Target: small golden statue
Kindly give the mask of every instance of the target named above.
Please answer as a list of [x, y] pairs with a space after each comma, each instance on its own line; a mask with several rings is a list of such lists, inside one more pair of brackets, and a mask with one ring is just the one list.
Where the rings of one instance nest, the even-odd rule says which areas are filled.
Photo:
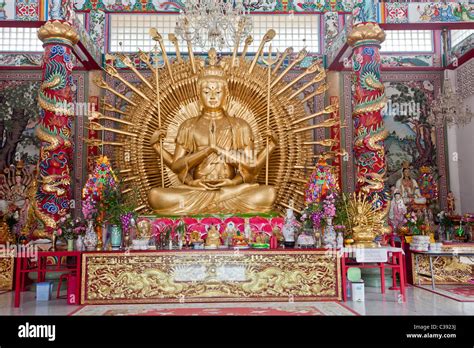
[[211, 225], [208, 230], [207, 235], [205, 246], [209, 249], [213, 249], [218, 248], [221, 244], [220, 238], [220, 234], [215, 225]]
[[266, 242], [266, 237], [264, 232], [260, 232], [262, 233], [258, 233], [255, 238], [255, 243], [258, 244], [265, 244]]
[[449, 191], [447, 197], [447, 210], [448, 214], [453, 215], [454, 215], [456, 209], [455, 206], [455, 197], [452, 191]]
[[278, 226], [274, 226], [272, 230], [272, 235], [275, 236], [276, 239], [279, 245], [284, 243], [284, 236], [281, 230]]
[[353, 234], [354, 245], [358, 245], [366, 247], [376, 247], [374, 240], [376, 236], [387, 232], [388, 228], [385, 226], [386, 216], [388, 212], [388, 207], [385, 209], [379, 208], [375, 208], [373, 204], [369, 201], [365, 195], [360, 192], [358, 194], [354, 193], [351, 199], [348, 200], [348, 211], [349, 219]]
[[190, 244], [201, 243], [203, 243], [203, 241], [199, 232], [197, 231], [192, 231], [190, 235]]
[[137, 232], [136, 239], [149, 239], [151, 236], [151, 223], [150, 221], [145, 219], [146, 220], [141, 220], [141, 221], [137, 223]]
[[160, 141], [167, 133], [159, 128], [149, 140], [153, 148], [159, 156], [162, 150], [164, 164], [177, 175], [182, 185], [174, 187], [150, 189], [148, 196], [149, 204], [155, 213], [166, 215], [206, 213], [232, 213], [269, 212], [276, 198], [276, 190], [272, 186], [256, 184], [257, 176], [266, 163], [266, 157], [270, 155], [276, 147], [275, 137], [271, 131], [264, 133], [268, 139], [268, 148], [264, 148], [258, 154], [254, 154], [254, 137], [251, 127], [244, 119], [228, 116], [224, 106], [228, 93], [228, 85], [226, 71], [217, 64], [216, 51], [212, 48], [209, 52], [209, 66], [203, 69], [199, 75], [197, 85], [202, 111], [200, 115], [184, 121], [179, 128], [176, 138], [176, 146], [174, 154], [161, 148]]

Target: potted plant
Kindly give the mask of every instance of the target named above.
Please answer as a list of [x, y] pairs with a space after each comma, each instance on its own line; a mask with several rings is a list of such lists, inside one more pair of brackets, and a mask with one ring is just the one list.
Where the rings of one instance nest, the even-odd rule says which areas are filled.
[[183, 220], [179, 220], [179, 221], [175, 227], [175, 232], [177, 236], [178, 240], [178, 245], [179, 249], [182, 249], [183, 244], [185, 244], [186, 239], [186, 234], [187, 230], [185, 222]]
[[[105, 222], [110, 226], [110, 236], [112, 248], [114, 250], [119, 250], [122, 245], [122, 227], [128, 228], [134, 213], [133, 207], [125, 202], [125, 198], [121, 192], [121, 185], [116, 184], [114, 185], [106, 185], [104, 189], [100, 209]], [[124, 221], [127, 226], [122, 226]]]
[[[347, 244], [351, 244], [353, 241], [352, 237], [352, 233], [350, 221], [348, 213], [346, 197], [345, 194], [338, 196], [335, 201], [336, 213], [333, 220], [335, 230], [338, 235], [338, 239], [341, 233], [343, 241], [345, 240]], [[338, 247], [339, 247], [341, 243], [338, 240]]]

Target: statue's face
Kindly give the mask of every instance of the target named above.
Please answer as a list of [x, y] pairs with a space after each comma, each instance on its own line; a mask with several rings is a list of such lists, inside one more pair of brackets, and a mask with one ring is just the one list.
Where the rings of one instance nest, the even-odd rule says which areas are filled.
[[201, 101], [205, 109], [212, 110], [222, 109], [225, 100], [226, 94], [226, 87], [224, 82], [220, 80], [216, 79], [208, 79], [210, 80], [203, 81], [201, 87], [200, 93]]

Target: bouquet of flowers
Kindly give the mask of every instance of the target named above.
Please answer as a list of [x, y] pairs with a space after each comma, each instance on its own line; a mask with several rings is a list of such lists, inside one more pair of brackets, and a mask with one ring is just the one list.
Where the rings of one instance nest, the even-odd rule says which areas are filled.
[[86, 231], [86, 227], [82, 219], [78, 218], [74, 219], [70, 214], [65, 215], [67, 216], [62, 217], [59, 221], [59, 227], [55, 232], [58, 237], [66, 240], [70, 240], [77, 239], [80, 235], [84, 236]]
[[117, 177], [112, 169], [109, 161], [106, 156], [101, 156], [97, 161], [96, 166], [93, 173], [89, 175], [89, 177], [83, 189], [83, 200], [82, 211], [85, 219], [92, 219], [96, 220], [103, 217], [99, 215], [103, 212], [103, 203], [104, 193], [106, 189], [111, 190], [117, 186]]
[[322, 209], [322, 205], [319, 203], [311, 203], [306, 206], [301, 215], [300, 220], [302, 224], [303, 229], [308, 229], [319, 228], [321, 225], [323, 214]]
[[424, 223], [424, 219], [422, 215], [418, 215], [414, 213], [416, 212], [406, 213], [407, 224], [408, 226], [409, 227], [414, 235], [420, 234], [421, 232], [420, 228]]
[[327, 195], [323, 202], [323, 213], [325, 218], [334, 218], [336, 214], [335, 197], [336, 195], [332, 192], [328, 195]]
[[327, 196], [332, 194], [338, 191], [339, 187], [337, 182], [332, 174], [331, 167], [327, 165], [326, 161], [320, 161], [311, 175], [310, 179], [306, 187], [305, 192], [305, 202], [308, 204], [315, 203], [319, 203], [323, 201]]

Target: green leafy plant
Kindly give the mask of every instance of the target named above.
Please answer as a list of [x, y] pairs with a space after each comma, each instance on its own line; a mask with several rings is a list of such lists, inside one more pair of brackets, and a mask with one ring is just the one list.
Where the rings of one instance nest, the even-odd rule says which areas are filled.
[[122, 187], [121, 183], [112, 186], [107, 184], [104, 189], [100, 209], [103, 213], [106, 221], [113, 225], [122, 225], [122, 217], [126, 214], [132, 214], [136, 219], [135, 206], [134, 202], [128, 204], [122, 192]]
[[180, 220], [176, 226], [175, 228], [175, 232], [179, 237], [180, 239], [186, 232], [186, 225], [183, 220]]
[[345, 195], [341, 195], [336, 198], [335, 207], [336, 205], [336, 214], [333, 220], [333, 224], [335, 225], [339, 225], [344, 226], [348, 229], [350, 227], [350, 223], [349, 218], [347, 207], [347, 203]]

